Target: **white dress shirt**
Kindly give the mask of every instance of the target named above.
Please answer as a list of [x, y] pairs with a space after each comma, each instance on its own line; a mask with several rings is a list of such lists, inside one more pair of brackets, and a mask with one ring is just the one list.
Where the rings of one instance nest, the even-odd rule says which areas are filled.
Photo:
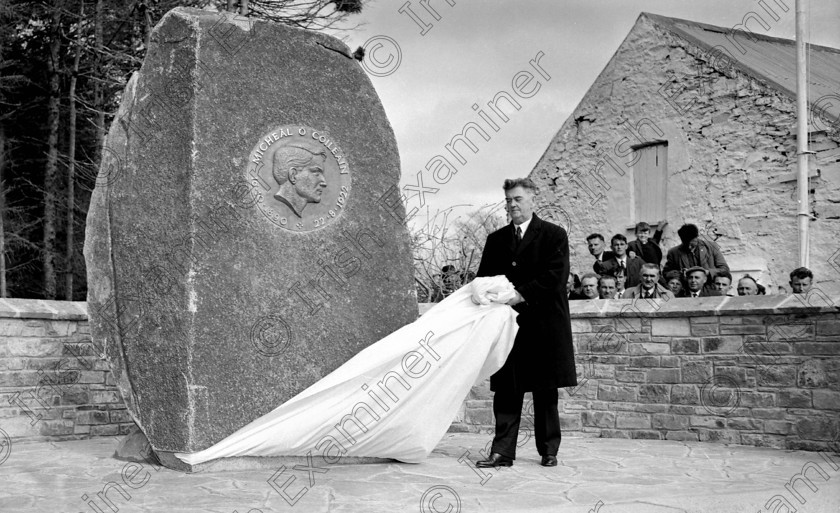
[[517, 226], [521, 229], [522, 234], [522, 238], [524, 239], [526, 231], [527, 231], [529, 225], [533, 218], [533, 216], [531, 216], [528, 220], [518, 225], [514, 224], [514, 232]]

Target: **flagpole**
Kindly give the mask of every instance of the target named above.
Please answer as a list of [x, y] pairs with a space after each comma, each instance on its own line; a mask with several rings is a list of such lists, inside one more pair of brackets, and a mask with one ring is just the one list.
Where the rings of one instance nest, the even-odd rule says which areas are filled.
[[799, 250], [799, 267], [809, 267], [809, 223], [810, 219], [809, 204], [809, 185], [808, 172], [809, 162], [808, 139], [807, 63], [806, 40], [806, 0], [795, 0], [796, 47], [796, 98], [797, 120], [797, 172], [798, 212]]

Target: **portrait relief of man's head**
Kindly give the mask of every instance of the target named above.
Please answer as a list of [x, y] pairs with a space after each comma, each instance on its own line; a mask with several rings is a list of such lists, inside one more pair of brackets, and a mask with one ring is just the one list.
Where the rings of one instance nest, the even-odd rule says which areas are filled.
[[323, 192], [327, 187], [324, 170], [327, 155], [323, 150], [314, 148], [301, 143], [295, 143], [278, 148], [274, 153], [272, 163], [272, 176], [279, 186], [279, 191], [273, 197], [288, 206], [297, 217], [302, 217], [303, 210], [310, 203], [320, 203]]

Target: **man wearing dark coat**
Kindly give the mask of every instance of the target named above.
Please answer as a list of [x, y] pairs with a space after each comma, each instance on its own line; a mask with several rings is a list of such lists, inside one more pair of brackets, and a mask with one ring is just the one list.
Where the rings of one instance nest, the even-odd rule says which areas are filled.
[[496, 421], [495, 434], [489, 458], [476, 463], [480, 467], [512, 466], [514, 460], [524, 394], [532, 391], [534, 406], [534, 429], [537, 448], [543, 466], [556, 466], [561, 434], [558, 410], [558, 388], [577, 385], [566, 284], [569, 272], [569, 254], [567, 233], [563, 228], [541, 219], [533, 213], [536, 187], [529, 178], [504, 181], [506, 204], [512, 223], [490, 234], [485, 245], [477, 276], [505, 275], [514, 286], [517, 294], [509, 303], [518, 313], [517, 321], [519, 328], [513, 347], [503, 367], [491, 377], [491, 390], [495, 392], [492, 407]]
[[593, 265], [593, 271], [597, 273], [599, 272], [599, 266], [605, 261], [611, 259], [614, 255], [612, 251], [605, 251], [605, 240], [602, 234], [598, 233], [591, 233], [586, 239], [588, 250], [592, 256], [596, 259]]
[[702, 267], [708, 271], [708, 279], [705, 283], [704, 287], [710, 290], [714, 289], [714, 279], [719, 273], [730, 270], [722, 253], [715, 243], [699, 237], [699, 230], [695, 224], [684, 224], [678, 231], [678, 235], [681, 240], [681, 244], [668, 250], [665, 264], [663, 270], [663, 275], [673, 270], [684, 272], [691, 267]]
[[641, 281], [641, 270], [645, 261], [639, 257], [630, 257], [627, 253], [628, 246], [626, 237], [621, 234], [615, 234], [611, 240], [611, 246], [614, 254], [611, 258], [600, 263], [596, 262], [594, 266], [598, 274], [602, 275], [609, 274], [615, 276], [619, 268], [623, 268], [626, 277], [625, 288], [631, 288], [637, 286]]
[[721, 292], [714, 288], [710, 288], [704, 287], [708, 279], [709, 271], [703, 267], [699, 266], [695, 266], [685, 270], [685, 279], [687, 286], [677, 297], [683, 298], [721, 296]]

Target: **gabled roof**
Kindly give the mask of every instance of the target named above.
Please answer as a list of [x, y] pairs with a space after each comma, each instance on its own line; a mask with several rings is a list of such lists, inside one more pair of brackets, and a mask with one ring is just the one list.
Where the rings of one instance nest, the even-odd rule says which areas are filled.
[[[741, 71], [794, 98], [796, 94], [796, 49], [794, 40], [773, 37], [746, 31], [720, 27], [692, 21], [662, 16], [643, 12], [640, 17], [645, 17], [661, 28], [669, 31], [708, 52], [718, 64], [730, 63]], [[809, 60], [808, 64], [809, 100], [813, 111], [819, 111], [826, 122], [826, 114], [834, 120], [840, 119], [840, 50], [833, 48], [812, 44], [807, 47]]]

